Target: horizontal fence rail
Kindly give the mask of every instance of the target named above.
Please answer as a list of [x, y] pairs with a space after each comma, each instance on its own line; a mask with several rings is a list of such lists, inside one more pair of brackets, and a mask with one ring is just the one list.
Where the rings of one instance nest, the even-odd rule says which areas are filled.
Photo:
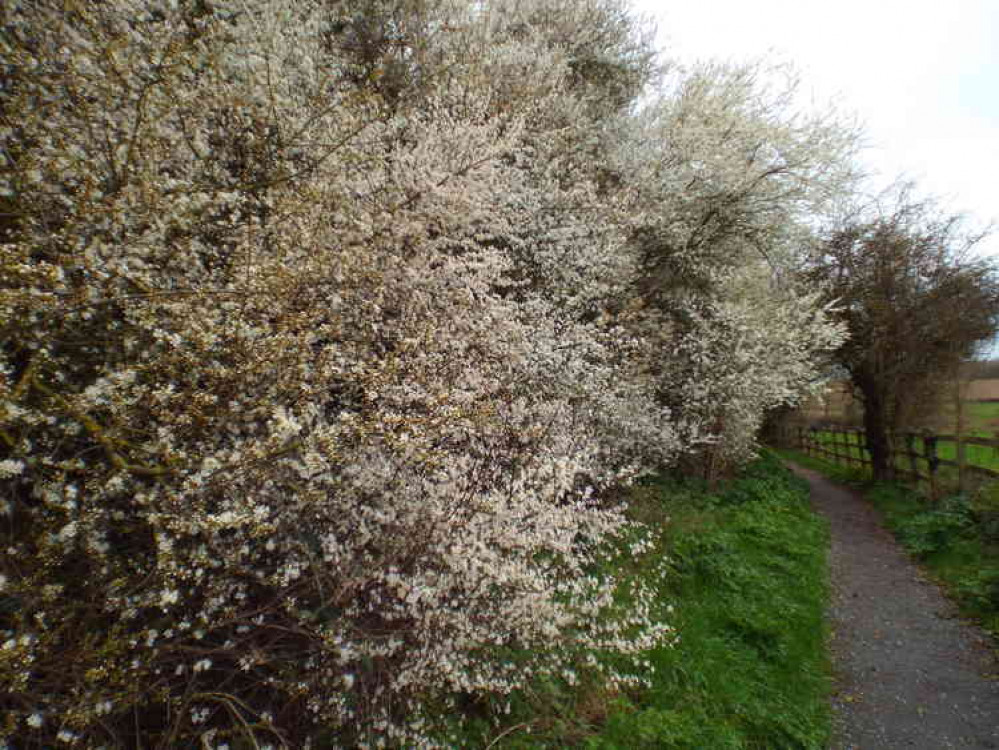
[[[999, 439], [920, 432], [909, 432], [894, 435], [892, 441], [892, 464], [897, 478], [917, 484], [925, 483], [935, 498], [943, 487], [956, 484], [958, 491], [967, 491], [971, 485], [999, 478]], [[781, 432], [782, 442], [791, 448], [850, 467], [860, 468], [871, 467], [872, 463], [863, 429], [835, 424], [785, 425]]]

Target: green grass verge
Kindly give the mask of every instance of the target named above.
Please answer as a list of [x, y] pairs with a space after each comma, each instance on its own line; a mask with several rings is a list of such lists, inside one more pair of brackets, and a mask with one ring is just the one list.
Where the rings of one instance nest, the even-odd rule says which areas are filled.
[[870, 487], [865, 494], [882, 513], [888, 525], [905, 548], [918, 559], [944, 587], [959, 606], [963, 614], [980, 622], [992, 635], [999, 646], [999, 487], [994, 483], [971, 496], [957, 495], [932, 502], [908, 488], [893, 483], [879, 483]]
[[981, 623], [992, 635], [999, 647], [999, 482], [994, 482], [969, 495], [955, 495], [934, 501], [906, 486], [896, 483], [874, 483], [862, 473], [793, 451], [779, 451], [780, 455], [824, 474], [834, 480], [853, 485], [882, 513], [886, 523], [906, 550], [916, 558], [956, 602], [964, 615]]
[[780, 457], [794, 462], [801, 466], [818, 471], [828, 478], [841, 483], [859, 487], [863, 486], [871, 481], [871, 472], [869, 468], [856, 466], [849, 467], [818, 457], [797, 451], [785, 449], [778, 449], [773, 452]]
[[510, 712], [497, 721], [498, 707], [480, 713], [477, 722], [465, 722], [462, 746], [504, 748], [586, 748], [590, 750], [690, 749], [824, 749], [829, 734], [829, 671], [824, 614], [827, 597], [827, 527], [808, 507], [806, 484], [789, 473], [772, 453], [748, 467], [740, 478], [715, 491], [690, 480], [660, 477], [630, 490], [630, 513], [656, 528], [661, 550], [649, 559], [622, 561], [616, 575], [642, 577], [657, 588], [661, 600], [676, 608], [668, 617], [680, 637], [675, 644], [642, 655], [651, 663], [651, 687], [610, 692], [599, 680], [585, 680], [573, 687], [556, 681], [533, 685], [511, 697]]

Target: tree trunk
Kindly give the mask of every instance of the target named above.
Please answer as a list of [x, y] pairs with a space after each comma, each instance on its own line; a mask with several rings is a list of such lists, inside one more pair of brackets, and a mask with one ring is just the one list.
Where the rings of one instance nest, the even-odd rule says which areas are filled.
[[873, 476], [875, 480], [885, 481], [894, 479], [894, 466], [892, 458], [892, 436], [886, 413], [885, 399], [876, 386], [862, 382], [859, 387], [863, 396], [864, 404], [864, 426], [866, 442], [871, 455]]

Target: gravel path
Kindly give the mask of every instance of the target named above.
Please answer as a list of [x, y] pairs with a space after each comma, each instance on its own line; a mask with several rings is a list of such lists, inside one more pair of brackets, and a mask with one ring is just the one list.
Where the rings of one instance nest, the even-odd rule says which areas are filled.
[[982, 632], [958, 619], [953, 605], [921, 573], [918, 567], [897, 547], [891, 534], [882, 527], [877, 512], [864, 500], [812, 471], [791, 465], [794, 472], [810, 481], [813, 506], [830, 521], [832, 540], [830, 558], [832, 593], [830, 612], [833, 658], [837, 681], [834, 699], [834, 738], [831, 750], [895, 750], [900, 749], [999, 748], [999, 666]]

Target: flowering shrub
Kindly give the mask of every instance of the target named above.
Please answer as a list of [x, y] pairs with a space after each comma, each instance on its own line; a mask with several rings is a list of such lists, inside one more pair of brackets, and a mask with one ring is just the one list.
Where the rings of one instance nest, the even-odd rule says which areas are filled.
[[[633, 132], [628, 105], [655, 71], [648, 52], [618, 2], [247, 0], [238, 4], [133, 0], [87, 5], [44, 0], [9, 4], [2, 17], [0, 293], [4, 551], [0, 589], [0, 672], [6, 685], [0, 734], [19, 746], [309, 746], [432, 743], [440, 713], [462, 694], [508, 693], [536, 675], [570, 675], [593, 649], [631, 654], [670, 637], [667, 627], [649, 625], [650, 595], [635, 591], [635, 608], [618, 611], [615, 581], [594, 574], [593, 560], [621, 545], [648, 552], [643, 536], [601, 492], [696, 447], [704, 415], [664, 399], [663, 382], [696, 404], [715, 397], [739, 405], [727, 429], [744, 453], [761, 408], [787, 395], [807, 376], [807, 355], [830, 338], [811, 301], [733, 295], [689, 328], [675, 353], [665, 316], [643, 301], [643, 258], [633, 216], [647, 208], [655, 181], [637, 186], [621, 179], [616, 139]], [[793, 362], [794, 372], [744, 394], [733, 383], [732, 338], [744, 359], [779, 351], [759, 371]], [[644, 679], [636, 666], [603, 667], [613, 683]], [[671, 358], [702, 363], [685, 378]], [[760, 330], [777, 305], [780, 328]], [[785, 324], [801, 332], [787, 345]]]
[[843, 327], [831, 322], [812, 291], [793, 287], [789, 272], [813, 239], [812, 229], [855, 182], [856, 133], [832, 112], [802, 113], [795, 103], [796, 80], [761, 64], [708, 64], [672, 75], [662, 94], [632, 124], [637, 133], [616, 151], [620, 171], [630, 174], [637, 189], [632, 217], [634, 241], [641, 258], [640, 288], [650, 310], [641, 323], [661, 351], [669, 352], [656, 369], [662, 403], [670, 407], [687, 445], [701, 445], [706, 471], [749, 458], [762, 417], [770, 409], [794, 402], [814, 377], [816, 354], [833, 349], [844, 339]]

